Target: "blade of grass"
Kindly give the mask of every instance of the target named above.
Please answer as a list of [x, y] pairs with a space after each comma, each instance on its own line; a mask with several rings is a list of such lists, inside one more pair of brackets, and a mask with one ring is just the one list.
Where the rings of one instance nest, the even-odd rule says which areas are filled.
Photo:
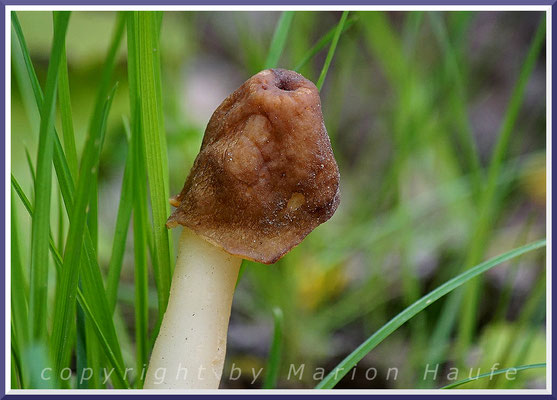
[[[23, 63], [27, 71], [34, 70], [26, 43], [24, 37], [22, 29], [17, 16], [16, 12], [12, 12], [11, 17], [12, 27], [14, 31], [18, 42], [21, 49], [21, 53], [15, 52], [22, 56]], [[38, 93], [41, 93], [40, 97], [41, 99], [40, 104], [42, 105], [43, 99], [42, 90], [40, 86], [39, 82], [35, 74], [34, 79], [29, 79], [29, 85], [31, 86], [32, 90], [36, 98]], [[42, 106], [38, 106], [39, 112]]]
[[78, 163], [72, 114], [72, 109], [70, 97], [70, 92], [67, 61], [66, 55], [65, 44], [62, 53], [62, 58], [59, 69], [58, 92], [58, 97], [61, 120], [63, 139], [64, 150], [69, 169], [75, 182], [77, 178], [78, 170]]
[[[25, 276], [21, 259], [20, 246], [20, 239], [18, 225], [19, 222], [12, 190], [11, 195], [11, 248], [11, 309], [12, 339], [12, 346], [15, 351], [18, 360], [21, 360], [21, 356], [28, 342], [28, 335], [29, 331], [28, 320], [28, 292], [29, 288]], [[24, 377], [23, 366], [21, 364], [18, 368], [23, 388], [27, 385]]]
[[[88, 358], [86, 348], [86, 337], [85, 318], [84, 313], [81, 307], [78, 306], [76, 318], [76, 341], [75, 345], [76, 371], [76, 376], [81, 377], [85, 376], [85, 370], [88, 366]], [[78, 378], [77, 383], [77, 388], [82, 389], [95, 388], [95, 382], [86, 381]]]
[[[464, 268], [469, 268], [481, 259], [488, 241], [488, 236], [493, 222], [495, 205], [498, 199], [496, 188], [496, 182], [501, 172], [502, 164], [504, 160], [519, 112], [524, 99], [525, 89], [536, 63], [545, 39], [545, 15], [539, 24], [524, 61], [511, 96], [491, 159], [484, 190], [481, 196], [476, 226], [473, 233]], [[465, 290], [463, 302], [464, 307], [459, 320], [459, 329], [457, 341], [457, 356], [461, 361], [472, 340], [472, 336], [476, 328], [477, 306], [481, 284], [481, 280], [477, 280]]]
[[[61, 117], [62, 131], [64, 150], [70, 173], [74, 182], [77, 180], [78, 170], [78, 164], [71, 103], [67, 61], [65, 43], [62, 52], [62, 59], [59, 70], [58, 89], [59, 112]], [[76, 327], [76, 372], [77, 376], [83, 376], [83, 371], [87, 366], [86, 339], [85, 318], [81, 307], [77, 307]], [[58, 219], [59, 223], [58, 230], [58, 245], [63, 253], [64, 245], [64, 231], [63, 227], [64, 219], [64, 211], [60, 192], [58, 192], [59, 205], [58, 210]], [[85, 381], [79, 380], [76, 385], [80, 389], [88, 388], [90, 383], [94, 387], [94, 382]], [[95, 370], [99, 370], [99, 365], [94, 363], [90, 366]], [[93, 379], [97, 378], [93, 375]]]
[[343, 11], [339, 22], [336, 28], [335, 33], [330, 45], [329, 50], [318, 80], [316, 85], [319, 91], [321, 90], [333, 57], [336, 50], [337, 45], [341, 35], [348, 16], [349, 11]]
[[41, 117], [37, 161], [37, 174], [35, 182], [35, 197], [34, 202], [36, 206], [32, 226], [30, 280], [30, 304], [29, 308], [30, 336], [37, 342], [46, 343], [47, 327], [47, 301], [48, 263], [44, 261], [48, 259], [48, 234], [50, 222], [51, 183], [52, 185], [51, 167], [53, 152], [53, 133], [56, 89], [58, 73], [65, 36], [69, 20], [70, 12], [61, 12], [54, 28], [54, 35], [47, 75], [45, 97], [41, 109]]
[[[102, 121], [103, 108], [107, 97], [109, 93], [112, 77], [114, 73], [116, 56], [117, 52], [122, 40], [125, 21], [123, 12], [116, 13], [116, 22], [106, 57], [102, 69], [95, 102], [89, 125], [89, 132], [98, 130]], [[94, 249], [97, 250], [98, 244], [98, 175], [91, 183], [91, 191], [88, 209], [87, 226]], [[98, 370], [103, 362], [99, 349], [99, 342], [95, 337], [93, 328], [90, 321], [85, 321], [85, 331], [87, 336], [86, 345], [86, 350], [89, 367]], [[88, 382], [90, 387], [99, 388], [104, 388], [103, 384], [98, 373]], [[103, 279], [100, 275], [96, 274], [97, 279]], [[95, 290], [100, 290], [99, 286], [95, 285]]]
[[65, 226], [64, 209], [63, 200], [61, 195], [59, 191], [57, 192], [58, 210], [58, 222], [57, 231], [58, 235], [56, 245], [57, 243], [58, 248], [63, 250], [65, 233]]
[[71, 350], [67, 338], [74, 324], [74, 314], [80, 266], [87, 215], [87, 208], [91, 193], [91, 182], [96, 179], [101, 148], [103, 143], [106, 129], [106, 122], [116, 87], [114, 87], [106, 103], [103, 111], [102, 120], [97, 131], [90, 131], [87, 137], [81, 162], [74, 203], [71, 214], [69, 230], [65, 248], [63, 267], [59, 279], [59, 283], [55, 300], [54, 317], [52, 335], [52, 355], [55, 361], [55, 371], [59, 371], [68, 364]]
[[[132, 211], [133, 201], [132, 170], [132, 159], [131, 149], [128, 149], [124, 170], [121, 188], [120, 200], [117, 215], [113, 239], [112, 251], [109, 263], [106, 290], [109, 307], [114, 313], [116, 303], [118, 290], [128, 231]], [[125, 124], [126, 131], [129, 131], [129, 126]]]
[[294, 15], [294, 11], [284, 11], [279, 18], [272, 38], [267, 57], [265, 63], [265, 69], [272, 68], [277, 68], [279, 60], [285, 46], [288, 35], [290, 28], [291, 23]]
[[[11, 176], [11, 181], [12, 187], [15, 192], [18, 196], [31, 218], [33, 217], [33, 207], [29, 199], [24, 192], [21, 186], [13, 174]], [[57, 254], [59, 254], [54, 242], [52, 233], [50, 231], [49, 236], [49, 241], [51, 249]], [[57, 258], [53, 255], [56, 262]], [[60, 258], [61, 261], [61, 257]]]
[[25, 150], [26, 158], [32, 181], [33, 185], [35, 184], [36, 176], [35, 170], [34, 168], [32, 158], [29, 150], [26, 145], [25, 148]]
[[546, 363], [540, 363], [538, 364], [534, 364], [524, 365], [502, 369], [478, 375], [474, 377], [461, 380], [450, 384], [440, 388], [441, 389], [449, 389], [464, 385], [464, 384], [484, 378], [494, 376], [507, 373], [507, 372], [512, 371], [516, 374], [516, 372], [531, 369], [546, 368]]
[[[10, 370], [11, 368], [10, 378], [11, 382], [10, 383], [10, 389], [19, 389], [23, 388], [22, 382], [21, 367], [21, 363], [20, 356], [16, 352], [18, 351], [14, 347], [12, 341], [11, 354], [11, 363]], [[12, 328], [12, 337], [14, 334]]]
[[421, 298], [401, 312], [371, 336], [336, 366], [316, 387], [318, 389], [328, 389], [332, 388], [364, 357], [392, 333], [410, 319], [442, 297], [453, 291], [464, 284], [494, 267], [504, 262], [534, 250], [544, 247], [547, 241], [543, 239], [512, 250], [503, 254], [481, 263], [453, 278]]
[[[135, 272], [134, 276], [135, 282], [135, 300], [134, 304], [135, 314], [136, 362], [137, 371], [141, 371], [143, 367], [148, 361], [149, 352], [148, 315], [149, 308], [148, 285], [147, 252], [148, 245], [146, 236], [148, 223], [147, 194], [144, 176], [145, 176], [144, 157], [143, 150], [139, 140], [140, 139], [137, 135], [132, 138], [132, 157], [133, 173], [132, 177], [133, 187], [133, 221]], [[144, 376], [141, 373], [136, 380], [136, 388], [142, 388]]]
[[266, 367], [266, 372], [263, 384], [263, 389], [269, 389], [276, 388], [280, 368], [280, 364], [282, 356], [283, 340], [283, 311], [278, 307], [273, 308], [274, 331], [272, 341], [272, 342]]
[[[94, 107], [89, 124], [89, 132], [98, 130], [105, 102], [110, 90], [112, 78], [115, 66], [116, 55], [119, 47], [122, 40], [125, 23], [124, 12], [118, 12], [117, 17], [116, 26], [112, 36], [109, 49], [104, 62]], [[98, 180], [90, 182], [92, 187], [89, 208], [89, 213], [87, 222], [88, 228], [92, 238], [94, 248], [97, 249], [98, 243]]]
[[11, 45], [11, 53], [12, 71], [15, 78], [28, 122], [32, 132], [38, 132], [39, 130], [40, 118], [39, 113], [33, 99], [33, 89], [29, 81], [24, 74], [18, 73], [21, 71], [25, 71], [25, 62], [21, 53], [19, 50], [15, 31], [12, 26]]
[[[299, 72], [310, 60], [330, 43], [333, 39], [336, 33], [338, 25], [329, 30], [313, 47], [311, 47], [304, 56], [292, 70]], [[342, 29], [342, 33], [346, 32], [358, 19], [356, 16], [352, 16], [348, 19], [347, 19]]]
[[130, 97], [132, 104], [132, 117], [139, 115], [139, 130], [132, 133], [141, 135], [141, 144], [145, 152], [147, 173], [152, 211], [152, 221], [155, 257], [154, 267], [159, 298], [159, 319], [162, 318], [168, 302], [171, 272], [170, 242], [169, 235], [165, 225], [169, 211], [167, 178], [165, 161], [167, 156], [166, 143], [161, 115], [161, 97], [158, 93], [161, 87], [159, 66], [157, 14], [152, 12], [133, 12], [128, 19], [129, 26], [128, 35], [128, 54], [130, 65]]

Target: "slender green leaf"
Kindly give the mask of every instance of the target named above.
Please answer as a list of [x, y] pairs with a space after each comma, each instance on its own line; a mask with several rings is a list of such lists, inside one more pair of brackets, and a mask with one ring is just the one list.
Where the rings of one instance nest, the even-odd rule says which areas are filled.
[[[21, 54], [25, 66], [27, 71], [34, 71], [29, 51], [25, 42], [23, 32], [17, 16], [16, 12], [11, 12], [11, 19], [12, 25], [21, 50]], [[38, 105], [39, 111], [41, 110], [43, 100], [43, 96], [37, 76], [34, 73], [33, 76], [30, 76], [29, 82], [35, 95], [35, 98], [41, 98]]]
[[64, 150], [69, 169], [75, 182], [77, 178], [78, 170], [78, 163], [72, 114], [72, 109], [70, 97], [70, 92], [65, 45], [62, 51], [62, 60], [59, 69], [58, 92], [58, 99], [59, 103], [62, 127]]
[[[61, 118], [64, 150], [69, 169], [75, 183], [77, 179], [78, 173], [78, 163], [72, 112], [66, 50], [65, 45], [62, 51], [62, 60], [59, 71], [58, 88], [58, 93], [59, 111]], [[80, 306], [77, 310], [76, 333], [76, 370], [77, 376], [82, 376], [83, 372], [87, 366], [87, 355], [85, 349], [86, 340], [85, 323], [85, 316]], [[58, 232], [58, 245], [60, 249], [64, 249], [64, 214], [63, 205], [60, 192], [58, 192], [59, 203], [58, 212], [59, 221]], [[77, 388], [88, 388], [89, 382], [79, 380], [77, 383]], [[99, 365], [92, 365], [94, 370], [98, 370]]]
[[[31, 218], [33, 217], [33, 207], [29, 199], [24, 192], [21, 186], [13, 174], [12, 173], [11, 179], [12, 188], [18, 196], [24, 207], [28, 213]], [[53, 237], [52, 232], [49, 235], [49, 245], [52, 256], [55, 262], [55, 266], [57, 269], [57, 274], [62, 265], [62, 258], [59, 252], [56, 247]]]
[[[135, 300], [134, 304], [135, 314], [136, 362], [136, 367], [138, 371], [142, 370], [144, 364], [148, 362], [149, 351], [148, 316], [149, 307], [148, 284], [147, 251], [148, 246], [147, 241], [148, 224], [147, 191], [144, 178], [145, 174], [145, 158], [141, 144], [138, 135], [132, 137], [132, 146], [130, 158], [133, 160], [133, 176], [132, 180], [133, 184], [133, 221], [135, 272], [134, 276], [135, 280]], [[136, 388], [142, 388], [144, 377], [140, 375], [136, 381]]]
[[52, 342], [53, 357], [55, 361], [55, 371], [60, 371], [69, 361], [71, 348], [67, 339], [74, 322], [75, 299], [76, 299], [81, 254], [83, 247], [83, 239], [86, 225], [87, 207], [91, 192], [91, 182], [96, 179], [100, 154], [106, 129], [106, 122], [114, 94], [115, 87], [105, 104], [101, 123], [98, 130], [90, 132], [85, 143], [84, 153], [81, 162], [75, 198], [70, 219], [70, 225], [65, 249], [63, 266], [55, 300]]
[[34, 168], [32, 158], [29, 150], [25, 145], [25, 151], [26, 159], [31, 176], [32, 182], [34, 186], [36, 178], [36, 173]]
[[318, 80], [316, 85], [319, 91], [321, 90], [333, 57], [339, 40], [344, 28], [348, 15], [349, 11], [343, 11], [339, 22], [336, 28], [335, 33], [333, 38], [325, 61]]
[[288, 35], [290, 28], [291, 23], [294, 15], [294, 11], [283, 11], [278, 21], [272, 38], [267, 57], [265, 63], [265, 69], [272, 68], [277, 68], [279, 60], [285, 46]]
[[29, 125], [32, 132], [39, 132], [40, 116], [33, 97], [33, 89], [29, 80], [24, 72], [26, 68], [24, 59], [20, 50], [19, 52], [19, 46], [16, 33], [14, 27], [12, 27], [11, 42], [11, 50], [12, 72], [15, 79]]
[[405, 309], [383, 326], [343, 360], [315, 387], [318, 389], [323, 389], [332, 388], [364, 357], [392, 333], [410, 319], [442, 297], [476, 277], [496, 266], [506, 261], [543, 247], [546, 245], [546, 240], [543, 239], [512, 250], [503, 254], [486, 261], [472, 268], [453, 278], [421, 298]]
[[266, 374], [264, 379], [263, 388], [268, 389], [276, 388], [280, 367], [280, 362], [282, 357], [283, 339], [283, 313], [281, 309], [277, 307], [273, 308], [274, 328], [274, 332], [271, 346], [266, 368]]
[[[19, 222], [17, 214], [12, 191], [11, 196], [11, 261], [11, 313], [12, 335], [12, 347], [17, 355], [19, 361], [23, 352], [28, 342], [28, 335], [29, 331], [28, 320], [28, 292], [29, 288], [26, 279], [21, 258], [20, 247], [20, 240], [18, 224]], [[25, 367], [21, 364], [18, 369], [24, 387], [26, 387], [23, 369]]]
[[61, 195], [59, 191], [57, 192], [58, 202], [58, 221], [57, 232], [58, 234], [56, 243], [59, 249], [64, 249], [65, 227], [65, 214], [63, 200]]
[[46, 341], [47, 327], [46, 321], [48, 277], [48, 250], [48, 234], [50, 223], [51, 183], [52, 185], [51, 167], [53, 152], [53, 133], [56, 89], [58, 73], [65, 36], [69, 20], [70, 12], [61, 12], [55, 23], [53, 43], [51, 51], [49, 67], [47, 73], [45, 96], [41, 109], [41, 118], [37, 162], [37, 171], [34, 195], [35, 212], [32, 221], [30, 284], [30, 299], [29, 316], [31, 337], [35, 340], [43, 343]]
[[[99, 83], [94, 107], [89, 124], [89, 132], [98, 131], [100, 122], [102, 121], [102, 116], [104, 105], [112, 84], [111, 82], [114, 72], [117, 52], [122, 41], [125, 24], [125, 16], [122, 11], [117, 14], [117, 20], [108, 51], [103, 66]], [[89, 213], [87, 221], [88, 228], [92, 238], [94, 248], [97, 249], [98, 243], [98, 180], [91, 181], [92, 188], [89, 206]]]
[[153, 263], [159, 297], [159, 317], [163, 316], [168, 301], [171, 272], [170, 241], [168, 230], [164, 227], [169, 213], [166, 157], [167, 155], [165, 135], [162, 118], [160, 89], [161, 85], [160, 78], [159, 63], [157, 14], [152, 12], [133, 12], [128, 19], [129, 26], [128, 33], [128, 51], [130, 75], [130, 98], [132, 110], [132, 120], [139, 112], [139, 130], [131, 133], [141, 133], [141, 141], [146, 157], [146, 165], [152, 211], [153, 240], [155, 255], [155, 259]]
[[[121, 188], [121, 192], [116, 221], [111, 255], [109, 263], [106, 288], [107, 298], [110, 309], [114, 312], [116, 304], [120, 276], [126, 245], [127, 236], [131, 217], [133, 202], [132, 169], [132, 165], [133, 157], [129, 148], [126, 158]], [[126, 131], [130, 128], [126, 126]]]
[[[19, 389], [23, 387], [22, 381], [21, 364], [20, 356], [14, 347], [12, 341], [11, 356], [11, 366], [10, 389]], [[12, 328], [12, 337], [14, 334]]]
[[484, 373], [471, 378], [468, 378], [454, 382], [443, 387], [440, 389], [449, 389], [457, 387], [476, 380], [489, 377], [490, 379], [494, 376], [511, 372], [514, 374], [519, 371], [542, 368], [546, 368], [546, 363], [540, 363], [534, 364], [524, 365], [502, 369], [491, 372]]
[[[110, 96], [109, 92], [112, 79], [114, 72], [117, 52], [122, 40], [125, 22], [124, 13], [119, 11], [116, 16], [116, 22], [115, 27], [107, 54], [103, 66], [100, 77], [95, 103], [89, 125], [89, 132], [93, 132], [99, 129], [103, 120], [102, 115], [107, 96]], [[98, 193], [98, 176], [91, 182], [90, 197], [88, 207], [87, 226], [95, 252], [98, 246], [98, 204], [99, 200]], [[86, 345], [86, 350], [88, 362], [88, 366], [96, 370], [100, 368], [102, 360], [99, 350], [99, 343], [94, 336], [94, 330], [90, 321], [85, 321], [85, 331], [87, 336]], [[100, 376], [96, 373], [88, 384], [92, 387], [99, 388], [105, 387]], [[100, 274], [94, 272], [95, 285], [87, 286], [93, 290], [92, 295], [101, 289], [98, 284], [103, 278]], [[84, 291], [88, 295], [88, 290]]]
[[[88, 360], [86, 348], [86, 342], [87, 338], [85, 324], [85, 316], [82, 307], [78, 307], [76, 319], [76, 342], [75, 346], [76, 368], [76, 375], [79, 377], [85, 376], [86, 370], [88, 366]], [[78, 378], [77, 385], [79, 389], [95, 388], [95, 383], [79, 379]], [[95, 370], [99, 370], [92, 367]]]

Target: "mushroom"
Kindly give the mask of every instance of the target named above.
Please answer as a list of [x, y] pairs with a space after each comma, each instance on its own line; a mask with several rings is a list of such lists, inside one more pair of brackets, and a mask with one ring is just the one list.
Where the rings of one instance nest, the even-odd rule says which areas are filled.
[[282, 69], [267, 69], [253, 76], [224, 100], [211, 117], [205, 132], [200, 151], [181, 192], [169, 201], [177, 208], [167, 220], [167, 228], [183, 225], [168, 305], [154, 347], [143, 388], [178, 389], [217, 389], [220, 381], [226, 349], [227, 332], [233, 295], [242, 259], [269, 264], [274, 263], [299, 243], [316, 227], [331, 218], [339, 203], [339, 172], [324, 124], [318, 90], [314, 84], [296, 72]]

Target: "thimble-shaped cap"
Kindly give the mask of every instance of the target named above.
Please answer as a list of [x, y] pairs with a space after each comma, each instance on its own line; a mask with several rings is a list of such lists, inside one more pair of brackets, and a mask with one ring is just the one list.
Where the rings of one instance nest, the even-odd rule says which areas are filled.
[[269, 69], [256, 74], [223, 101], [213, 114], [207, 126], [200, 151], [180, 194], [171, 199], [171, 203], [177, 207], [166, 223], [169, 229], [180, 224], [186, 226], [208, 241], [233, 255], [268, 264], [273, 263], [299, 243], [316, 227], [330, 218], [339, 204], [339, 172], [324, 124], [318, 90], [314, 84], [296, 72], [280, 69]]

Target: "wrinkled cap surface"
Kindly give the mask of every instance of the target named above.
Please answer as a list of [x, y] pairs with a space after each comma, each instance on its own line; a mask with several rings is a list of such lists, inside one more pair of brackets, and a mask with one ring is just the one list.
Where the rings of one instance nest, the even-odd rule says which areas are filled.
[[280, 69], [269, 69], [256, 74], [223, 101], [213, 114], [206, 129], [201, 148], [181, 193], [171, 199], [171, 204], [177, 207], [166, 223], [169, 228], [182, 224], [202, 237], [233, 255], [268, 264], [275, 262], [300, 242], [316, 227], [330, 218], [339, 204], [339, 172], [323, 121], [318, 90], [314, 84], [296, 72]]

